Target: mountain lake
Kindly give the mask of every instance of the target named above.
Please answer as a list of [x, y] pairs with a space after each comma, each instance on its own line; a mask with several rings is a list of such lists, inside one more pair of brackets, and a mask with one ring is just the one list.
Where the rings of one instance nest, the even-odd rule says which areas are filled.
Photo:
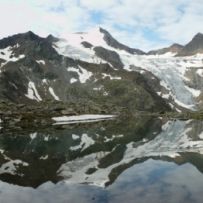
[[55, 125], [42, 129], [22, 129], [18, 128], [14, 129], [9, 129], [1, 128], [0, 139], [0, 203], [20, 203], [70, 203], [75, 203], [79, 202], [84, 203], [94, 202], [103, 203], [121, 203], [125, 202], [132, 203], [159, 202], [172, 203], [177, 202], [181, 203], [202, 202], [203, 193], [203, 121], [199, 120], [168, 120], [161, 117], [157, 118], [153, 118], [148, 116], [143, 116], [138, 119], [125, 119], [117, 118], [92, 122], [74, 123]]

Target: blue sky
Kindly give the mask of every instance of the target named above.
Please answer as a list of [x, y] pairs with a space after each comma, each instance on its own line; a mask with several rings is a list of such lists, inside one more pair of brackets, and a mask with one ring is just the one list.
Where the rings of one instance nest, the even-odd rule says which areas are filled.
[[45, 36], [49, 34], [53, 34], [60, 37], [66, 37], [67, 33], [73, 32], [84, 31], [100, 26], [107, 30], [118, 40], [132, 47], [148, 50], [167, 46], [175, 42], [183, 44], [187, 43], [197, 32], [203, 32], [203, 0], [145, 0], [0, 0], [0, 23], [1, 27], [0, 38], [17, 33], [24, 32], [31, 30], [40, 35]]

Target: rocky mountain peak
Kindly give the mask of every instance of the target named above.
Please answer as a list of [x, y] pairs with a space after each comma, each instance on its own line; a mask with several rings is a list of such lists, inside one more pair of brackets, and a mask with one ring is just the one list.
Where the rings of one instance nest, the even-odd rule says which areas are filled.
[[43, 38], [40, 37], [31, 31], [29, 31], [25, 33], [22, 33], [11, 36], [4, 38], [1, 40], [0, 41], [0, 48], [3, 49], [9, 46], [13, 47], [14, 46], [17, 44], [24, 44], [26, 40], [27, 41], [41, 41]]
[[184, 46], [177, 43], [175, 43], [171, 45], [170, 48], [182, 48]]
[[46, 41], [53, 43], [53, 42], [57, 42], [59, 39], [55, 37], [51, 34], [49, 35], [48, 35], [46, 39], [48, 40]]
[[178, 53], [183, 49], [183, 45], [177, 44], [179, 43], [175, 43], [173, 44], [169, 47], [169, 51], [173, 53]]
[[164, 54], [170, 52], [175, 54], [180, 52], [182, 50], [183, 46], [179, 44], [175, 43], [170, 46], [165, 48], [154, 50], [148, 52], [148, 55], [157, 55], [157, 54], [159, 55]]
[[194, 36], [192, 40], [196, 40], [203, 39], [203, 34], [199, 32], [200, 33], [198, 33]]
[[197, 33], [188, 44], [186, 44], [180, 52], [179, 54], [178, 52], [178, 56], [187, 56], [194, 55], [199, 53], [203, 53], [203, 34], [201, 33]]
[[42, 38], [40, 37], [31, 31], [28, 31], [28, 32], [21, 34], [19, 34], [19, 37], [22, 38], [29, 40], [37, 40]]
[[99, 30], [100, 32], [104, 34], [104, 39], [108, 45], [114, 48], [118, 49], [123, 50], [130, 53], [131, 54], [137, 54], [142, 55], [140, 54], [145, 54], [144, 52], [138, 49], [131, 48], [119, 42], [106, 30], [100, 27]]

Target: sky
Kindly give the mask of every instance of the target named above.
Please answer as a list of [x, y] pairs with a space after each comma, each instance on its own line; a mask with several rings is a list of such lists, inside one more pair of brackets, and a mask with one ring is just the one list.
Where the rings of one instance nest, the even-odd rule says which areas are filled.
[[26, 32], [30, 30], [43, 37], [52, 34], [56, 36], [65, 38], [68, 33], [84, 31], [90, 30], [96, 27], [101, 27], [107, 30], [119, 41], [132, 47], [141, 49], [146, 51], [163, 47], [176, 43], [185, 44], [191, 40], [193, 36], [199, 32], [203, 32], [203, 0], [0, 0], [0, 25], [1, 27], [0, 38], [6, 37], [18, 33]]

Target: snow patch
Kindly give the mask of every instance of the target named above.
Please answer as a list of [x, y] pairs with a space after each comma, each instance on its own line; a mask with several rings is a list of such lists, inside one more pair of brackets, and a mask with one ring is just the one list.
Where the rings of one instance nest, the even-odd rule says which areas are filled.
[[92, 145], [96, 144], [95, 143], [95, 141], [90, 137], [86, 134], [82, 134], [81, 139], [81, 140], [80, 144], [69, 148], [71, 149], [69, 150], [75, 151], [81, 149], [79, 150], [83, 151]]
[[194, 97], [199, 97], [201, 93], [201, 91], [199, 90], [194, 89], [187, 86], [184, 87], [191, 92]]
[[44, 141], [48, 142], [49, 140], [49, 135], [48, 135], [44, 137]]
[[198, 137], [201, 139], [203, 139], [203, 132], [201, 132]]
[[103, 89], [103, 86], [98, 86], [100, 87], [94, 87], [93, 90], [95, 91], [99, 91]]
[[16, 172], [19, 166], [20, 165], [24, 166], [28, 166], [29, 164], [20, 160], [9, 160], [9, 161], [1, 165], [0, 170], [0, 174], [9, 173], [7, 174], [15, 175], [18, 173]]
[[86, 115], [70, 116], [54, 117], [51, 119], [54, 120], [56, 122], [55, 125], [66, 124], [82, 122], [92, 122], [104, 120], [108, 119], [112, 119], [116, 117], [115, 115], [100, 115], [92, 114], [88, 114]]
[[108, 78], [109, 76], [110, 80], [121, 80], [122, 78], [121, 77], [111, 76], [110, 74], [102, 73], [103, 77], [101, 78], [105, 79], [107, 77]]
[[123, 138], [125, 136], [122, 134], [118, 135], [112, 135], [111, 138], [105, 137], [105, 141], [103, 142], [108, 142], [112, 141], [117, 138]]
[[106, 91], [104, 91], [103, 96], [108, 96], [110, 94]]
[[44, 84], [48, 84], [48, 80], [47, 79], [43, 79], [42, 82]]
[[188, 105], [184, 103], [183, 103], [180, 101], [176, 99], [174, 100], [176, 104], [184, 108], [189, 109], [194, 109], [195, 105], [193, 104]]
[[203, 67], [202, 69], [199, 69], [195, 72], [201, 77], [203, 77]]
[[36, 138], [37, 136], [37, 132], [33, 133], [32, 134], [31, 132], [30, 137], [32, 140]]
[[160, 81], [160, 85], [164, 87], [165, 89], [170, 90], [170, 89], [166, 83], [165, 81]]
[[39, 64], [45, 65], [46, 64], [44, 60], [37, 60], [35, 61]]
[[8, 62], [8, 61], [12, 61], [14, 62], [19, 60], [25, 57], [25, 55], [19, 55], [18, 57], [14, 57], [13, 54], [13, 50], [12, 50], [15, 46], [13, 47], [9, 46], [9, 47], [2, 49], [0, 49], [0, 58]]
[[77, 79], [73, 78], [71, 78], [70, 81], [71, 84], [75, 83], [76, 81], [77, 83]]
[[78, 68], [72, 67], [67, 68], [67, 71], [76, 72], [78, 74], [80, 82], [83, 83], [84, 83], [89, 79], [91, 79], [89, 78], [93, 75], [92, 72], [88, 71], [80, 66]]
[[77, 140], [81, 137], [75, 134], [72, 134], [72, 138], [73, 140]]
[[55, 100], [60, 101], [60, 99], [55, 93], [52, 87], [49, 87], [49, 91], [51, 95], [52, 95]]
[[34, 82], [30, 81], [28, 84], [28, 93], [24, 95], [30, 99], [35, 100], [39, 102], [40, 101], [42, 101], [42, 99], [39, 94], [35, 86]]
[[42, 160], [44, 160], [48, 159], [49, 156], [47, 155], [43, 156], [42, 156], [38, 159]]

